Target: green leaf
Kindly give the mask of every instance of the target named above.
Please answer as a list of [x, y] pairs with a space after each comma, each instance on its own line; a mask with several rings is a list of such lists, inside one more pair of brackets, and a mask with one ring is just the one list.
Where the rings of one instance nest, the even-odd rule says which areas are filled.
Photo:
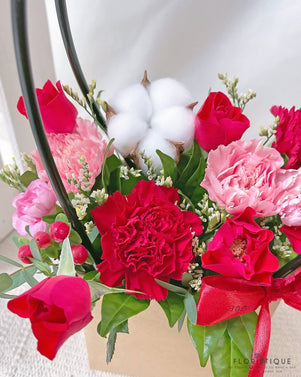
[[219, 323], [211, 326], [204, 326], [192, 324], [188, 318], [187, 323], [188, 331], [194, 345], [198, 353], [200, 363], [202, 367], [206, 366], [208, 360], [211, 353], [224, 333], [226, 328], [227, 322], [225, 321]]
[[50, 214], [52, 215], [47, 215], [42, 217], [42, 220], [47, 223], [50, 224], [52, 224], [54, 221], [55, 223], [55, 221], [57, 214]]
[[59, 267], [57, 273], [57, 275], [62, 275], [75, 276], [76, 274], [75, 268], [74, 266], [73, 255], [71, 249], [69, 238], [68, 237], [63, 241], [62, 248], [62, 249], [60, 257]]
[[95, 271], [90, 271], [85, 274], [83, 278], [85, 279], [83, 280], [90, 281], [99, 280], [100, 273], [98, 271], [94, 270]]
[[165, 300], [158, 301], [158, 304], [161, 306], [165, 313], [167, 317], [169, 324], [170, 327], [173, 327], [177, 321], [178, 321], [182, 314], [184, 309], [184, 297], [170, 291], [168, 294], [167, 299]]
[[10, 288], [13, 283], [13, 281], [11, 277], [6, 273], [1, 273], [0, 276], [0, 292], [3, 292]]
[[6, 291], [7, 292], [12, 290], [20, 286], [29, 280], [31, 281], [29, 282], [33, 282], [30, 277], [34, 277], [32, 276], [36, 273], [37, 269], [36, 267], [31, 265], [32, 266], [25, 267], [19, 270], [18, 270], [10, 275], [11, 279], [12, 279], [13, 283]]
[[91, 243], [93, 243], [99, 234], [98, 228], [95, 226], [94, 226], [91, 232], [88, 236], [90, 240]]
[[196, 188], [198, 188], [203, 180], [205, 172], [206, 165], [205, 160], [202, 154], [201, 153], [199, 162], [198, 163], [197, 167], [194, 172], [191, 176], [185, 183], [183, 190], [189, 197], [193, 197], [192, 196]]
[[59, 244], [55, 243], [54, 243], [47, 248], [42, 250], [41, 253], [42, 257], [44, 258], [48, 257], [51, 258], [58, 259], [60, 248]]
[[240, 351], [244, 356], [250, 360], [252, 355], [255, 334], [257, 322], [257, 315], [254, 311], [228, 320], [228, 324], [227, 326], [228, 332], [232, 340], [236, 345]]
[[210, 356], [212, 368], [213, 373], [215, 377], [247, 377], [249, 370], [249, 363], [244, 365], [243, 361], [245, 357], [239, 350], [235, 343], [232, 340], [227, 330], [223, 334], [218, 343], [212, 352]]
[[0, 255], [0, 260], [1, 260], [7, 263], [15, 266], [21, 268], [23, 267], [22, 264], [19, 263], [7, 257]]
[[38, 282], [28, 270], [29, 269], [24, 269], [22, 270], [25, 281], [32, 287], [36, 285], [37, 283], [38, 285]]
[[[195, 140], [194, 142], [191, 155], [188, 162], [187, 162], [185, 167], [177, 180], [175, 186], [183, 190], [184, 192], [183, 188], [187, 182], [195, 172], [199, 165], [202, 155], [201, 149], [197, 142]], [[178, 163], [181, 163], [181, 159], [180, 162]]]
[[126, 320], [111, 330], [109, 334], [107, 344], [107, 349], [106, 362], [108, 365], [111, 361], [114, 354], [116, 341], [117, 339], [117, 333], [129, 333], [128, 326], [128, 321]]
[[79, 234], [72, 228], [71, 229], [69, 235], [69, 240], [71, 244], [81, 244], [82, 242], [82, 240]]
[[23, 185], [27, 187], [30, 183], [38, 178], [37, 174], [33, 172], [28, 170], [21, 175], [20, 180]]
[[34, 258], [28, 257], [31, 261], [34, 266], [40, 271], [44, 274], [49, 277], [53, 276], [53, 275], [49, 266], [47, 263], [40, 261]]
[[69, 226], [69, 221], [67, 216], [63, 213], [58, 213], [60, 214], [57, 214], [54, 221], [61, 221], [68, 224]]
[[7, 299], [12, 299], [18, 297], [17, 295], [13, 295], [2, 293], [0, 293], [0, 298]]
[[20, 246], [30, 244], [30, 240], [27, 238], [19, 237], [21, 238], [17, 238], [19, 246], [18, 247], [20, 247]]
[[197, 316], [197, 310], [195, 300], [193, 296], [189, 293], [187, 293], [184, 299], [184, 303], [188, 318], [189, 318], [190, 322], [191, 322], [194, 324], [196, 324]]
[[178, 321], [178, 332], [180, 332], [183, 326], [186, 315], [186, 312], [185, 307]]
[[[141, 295], [141, 292], [135, 291], [131, 291], [126, 289], [110, 287], [103, 284], [94, 280], [90, 280], [86, 281], [88, 282], [90, 289], [92, 303], [96, 301], [101, 297], [108, 294], [133, 293], [140, 293]], [[96, 279], [99, 273], [97, 273], [94, 279]], [[89, 273], [85, 275], [86, 277]]]
[[115, 294], [105, 295], [102, 302], [102, 306], [101, 313], [102, 317], [99, 327], [99, 334], [104, 337], [114, 328], [129, 318], [145, 310], [150, 305], [150, 300], [138, 299], [133, 296], [129, 294], [124, 293]]
[[139, 181], [143, 179], [143, 177], [142, 176], [136, 177], [130, 173], [128, 175], [128, 179], [121, 178], [121, 191], [122, 195], [127, 195], [131, 193], [134, 187]]
[[30, 249], [33, 257], [37, 260], [42, 261], [41, 255], [38, 247], [36, 243], [35, 239], [31, 239], [30, 242]]
[[169, 175], [173, 180], [175, 179], [176, 169], [176, 165], [174, 159], [157, 149], [156, 152], [158, 155], [161, 161], [164, 173], [164, 177], [167, 178]]
[[185, 295], [187, 294], [187, 290], [181, 287], [165, 282], [158, 279], [155, 279], [155, 280], [158, 284], [164, 288], [168, 289], [168, 290], [173, 292], [176, 293], [180, 294]]

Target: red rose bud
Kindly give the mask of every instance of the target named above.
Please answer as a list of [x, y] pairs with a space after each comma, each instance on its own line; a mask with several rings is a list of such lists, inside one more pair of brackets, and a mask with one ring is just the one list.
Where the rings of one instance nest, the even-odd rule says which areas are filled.
[[[66, 97], [59, 81], [56, 84], [57, 88], [48, 80], [42, 89], [36, 89], [37, 96], [42, 119], [45, 130], [48, 133], [72, 133], [76, 123], [77, 111], [74, 105]], [[23, 97], [20, 97], [17, 106], [18, 111], [23, 115], [27, 116]]]
[[32, 263], [30, 259], [27, 258], [29, 257], [33, 257], [30, 247], [30, 245], [26, 244], [21, 246], [18, 251], [18, 257], [22, 262], [26, 264], [30, 264]]
[[38, 231], [40, 232], [35, 233], [34, 238], [37, 244], [37, 245], [40, 249], [44, 249], [48, 248], [51, 244], [51, 239], [48, 233], [42, 231]]
[[71, 336], [82, 329], [92, 320], [90, 291], [88, 283], [81, 278], [61, 275], [45, 279], [21, 295], [9, 301], [7, 306], [9, 310], [23, 318], [30, 318], [32, 330], [38, 341], [37, 349], [43, 355], [52, 360], [63, 343]]
[[195, 138], [201, 147], [208, 152], [213, 149], [215, 149], [220, 145], [227, 145], [233, 141], [240, 139], [243, 134], [250, 125], [250, 121], [245, 115], [241, 114], [241, 109], [238, 107], [234, 107], [227, 96], [221, 92], [211, 92], [197, 114], [195, 121]]
[[50, 236], [54, 241], [58, 243], [63, 242], [66, 237], [68, 236], [69, 232], [69, 225], [62, 221], [57, 221], [50, 225], [49, 232]]
[[74, 264], [77, 265], [79, 265], [84, 264], [88, 257], [88, 252], [86, 248], [83, 245], [79, 244], [77, 245], [73, 245], [72, 244], [71, 249], [73, 256]]

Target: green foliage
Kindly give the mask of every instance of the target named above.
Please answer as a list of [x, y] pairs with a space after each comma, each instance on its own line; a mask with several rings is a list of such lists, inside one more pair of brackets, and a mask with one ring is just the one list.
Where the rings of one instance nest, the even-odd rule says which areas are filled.
[[176, 176], [178, 173], [174, 159], [160, 151], [161, 150], [156, 150], [156, 152], [158, 155], [161, 161], [163, 169], [163, 174], [165, 178], [170, 177], [174, 181], [176, 178]]
[[150, 301], [148, 300], [138, 299], [133, 296], [129, 294], [123, 293], [119, 293], [117, 294], [113, 294], [105, 295], [102, 302], [101, 317], [101, 321], [98, 326], [98, 332], [100, 336], [105, 337], [111, 330], [115, 328], [119, 325], [124, 322], [129, 318], [143, 311], [149, 307]]
[[33, 285], [37, 284], [37, 280], [33, 277], [38, 269], [34, 266], [30, 265], [30, 266], [22, 268], [23, 269], [18, 270], [10, 275], [11, 278], [13, 282], [11, 286], [5, 291], [7, 292], [12, 290], [22, 285], [27, 282], [30, 286], [35, 286]]
[[70, 242], [68, 238], [68, 237], [63, 241], [62, 248], [60, 258], [59, 267], [57, 273], [57, 275], [62, 275], [75, 276], [75, 270], [72, 251], [71, 250]]
[[170, 291], [166, 300], [157, 301], [159, 302], [157, 303], [161, 306], [165, 313], [169, 323], [170, 328], [171, 326], [172, 328], [175, 324], [180, 318], [184, 310], [184, 297], [186, 296], [179, 295], [175, 293]]
[[13, 281], [11, 277], [6, 273], [1, 273], [0, 276], [0, 292], [3, 292], [10, 288], [13, 283]]
[[188, 292], [185, 296], [184, 300], [184, 304], [188, 319], [192, 324], [196, 324], [197, 316], [197, 312], [196, 303], [194, 297], [189, 293]]
[[107, 349], [106, 362], [107, 364], [110, 363], [114, 354], [117, 337], [117, 333], [129, 333], [128, 326], [128, 321], [126, 320], [117, 326], [112, 329], [109, 334], [107, 344]]
[[38, 177], [36, 173], [28, 170], [21, 175], [20, 180], [22, 184], [26, 187], [33, 181], [37, 179], [38, 179]]

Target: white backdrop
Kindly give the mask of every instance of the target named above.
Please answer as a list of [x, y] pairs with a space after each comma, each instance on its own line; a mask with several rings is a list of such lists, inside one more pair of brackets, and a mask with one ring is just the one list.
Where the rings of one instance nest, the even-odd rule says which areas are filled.
[[[248, 136], [256, 136], [260, 125], [271, 123], [273, 118], [269, 112], [270, 107], [275, 104], [281, 104], [288, 107], [295, 105], [299, 108], [301, 100], [301, 77], [300, 73], [301, 57], [300, 41], [301, 37], [301, 2], [297, 0], [254, 0], [250, 1], [232, 0], [95, 0], [71, 0], [67, 2], [72, 31], [77, 51], [87, 80], [96, 79], [99, 87], [105, 90], [103, 97], [107, 100], [119, 89], [140, 80], [144, 69], [148, 70], [151, 80], [169, 75], [183, 82], [201, 104], [206, 97], [210, 86], [215, 91], [223, 88], [217, 77], [217, 72], [227, 72], [240, 78], [240, 88], [244, 91], [250, 88], [257, 92], [257, 98], [247, 106], [245, 113], [251, 119], [252, 129], [248, 132]], [[76, 86], [59, 34], [54, 7], [52, 0], [46, 0], [53, 45], [53, 52], [57, 77], [66, 83]]]

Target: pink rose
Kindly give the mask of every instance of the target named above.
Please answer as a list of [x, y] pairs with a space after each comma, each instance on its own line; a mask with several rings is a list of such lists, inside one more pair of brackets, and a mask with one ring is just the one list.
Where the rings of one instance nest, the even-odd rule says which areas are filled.
[[[295, 197], [290, 200], [285, 201], [282, 207], [280, 212], [281, 220], [285, 225], [290, 226], [301, 226], [301, 195], [297, 196], [299, 197]], [[301, 192], [301, 188], [300, 186], [300, 190]]]
[[269, 249], [269, 244], [273, 238], [273, 232], [269, 230], [261, 228], [254, 220], [255, 211], [248, 207], [242, 214], [233, 218], [227, 218], [225, 223], [218, 229], [213, 239], [208, 245], [207, 251], [202, 256], [202, 266], [208, 269], [228, 277], [242, 278], [248, 280], [266, 284], [270, 283], [273, 272], [278, 269], [279, 263], [277, 257], [272, 254]]
[[25, 228], [28, 224], [30, 233], [33, 237], [38, 231], [45, 231], [48, 224], [41, 220], [42, 217], [50, 214], [55, 209], [56, 201], [56, 197], [53, 191], [46, 183], [38, 179], [29, 184], [26, 191], [18, 194], [14, 199], [12, 204], [16, 209], [13, 215], [13, 227], [22, 235], [27, 235]]
[[221, 92], [211, 92], [197, 114], [195, 122], [195, 138], [199, 144], [204, 150], [209, 151], [216, 148], [220, 145], [227, 145], [233, 141], [240, 139], [242, 135], [250, 125], [250, 123], [247, 117], [241, 113], [241, 109], [238, 107], [234, 107], [227, 96]]
[[146, 294], [135, 294], [137, 298], [161, 300], [166, 299], [168, 291], [157, 283], [155, 279], [162, 280], [168, 282], [172, 279], [181, 280], [193, 258], [192, 243], [193, 233], [199, 236], [202, 232], [202, 226], [200, 218], [194, 213], [180, 210], [175, 203], [179, 201], [179, 196], [176, 189], [172, 187], [157, 186], [153, 181], [140, 181], [129, 195], [123, 197], [119, 191], [109, 196], [107, 202], [91, 211], [92, 216], [101, 235], [102, 255], [103, 260], [97, 267], [100, 274], [100, 278], [103, 283], [110, 286], [121, 286], [124, 280], [127, 289], [142, 292]]
[[256, 216], [271, 216], [279, 213], [284, 201], [299, 194], [301, 185], [301, 169], [297, 170], [290, 169], [286, 170], [281, 168], [283, 164], [283, 160], [279, 152], [272, 148], [267, 147], [260, 145], [261, 141], [257, 139], [253, 139], [249, 141], [235, 141], [227, 146], [220, 146], [215, 150], [210, 152], [208, 156], [208, 164], [206, 170], [204, 179], [201, 186], [208, 190], [210, 199], [216, 202], [230, 214], [240, 214], [248, 207], [253, 208], [256, 212]]
[[32, 330], [34, 335], [38, 341], [38, 351], [51, 360], [55, 357], [58, 350], [68, 338], [86, 326], [93, 318], [91, 314], [91, 301], [90, 290], [87, 282], [81, 278], [61, 275], [45, 279], [18, 297], [13, 299], [8, 302], [8, 309], [23, 318], [29, 318], [31, 323]]
[[275, 116], [279, 116], [280, 120], [277, 127], [276, 132], [276, 141], [271, 145], [281, 153], [285, 153], [289, 158], [286, 168], [293, 168], [298, 169], [301, 165], [301, 110], [295, 110], [295, 107], [293, 107], [289, 110], [281, 106], [273, 106], [271, 109], [272, 114]]
[[[71, 133], [76, 125], [77, 110], [75, 107], [66, 97], [59, 81], [56, 84], [57, 88], [56, 89], [49, 79], [42, 89], [36, 89], [37, 96], [42, 119], [43, 121], [44, 127], [47, 133]], [[27, 117], [27, 113], [25, 107], [23, 97], [20, 97], [17, 106], [18, 111]]]
[[285, 234], [290, 242], [293, 249], [296, 253], [300, 254], [301, 252], [301, 226], [286, 226], [286, 225], [278, 229]]
[[[106, 142], [102, 137], [95, 124], [87, 120], [77, 118], [75, 127], [72, 133], [57, 133], [59, 134], [51, 133], [47, 135], [51, 151], [61, 178], [68, 193], [71, 192], [78, 192], [79, 190], [73, 185], [68, 182], [68, 177], [72, 178], [74, 174], [78, 181], [82, 176], [82, 166], [80, 162], [81, 156], [84, 156], [86, 162], [88, 163], [90, 175], [89, 180], [89, 189], [94, 185], [96, 177], [100, 174], [107, 146]], [[38, 176], [44, 181], [49, 181], [48, 177], [41, 160], [38, 150], [36, 150], [30, 154], [36, 165]]]

